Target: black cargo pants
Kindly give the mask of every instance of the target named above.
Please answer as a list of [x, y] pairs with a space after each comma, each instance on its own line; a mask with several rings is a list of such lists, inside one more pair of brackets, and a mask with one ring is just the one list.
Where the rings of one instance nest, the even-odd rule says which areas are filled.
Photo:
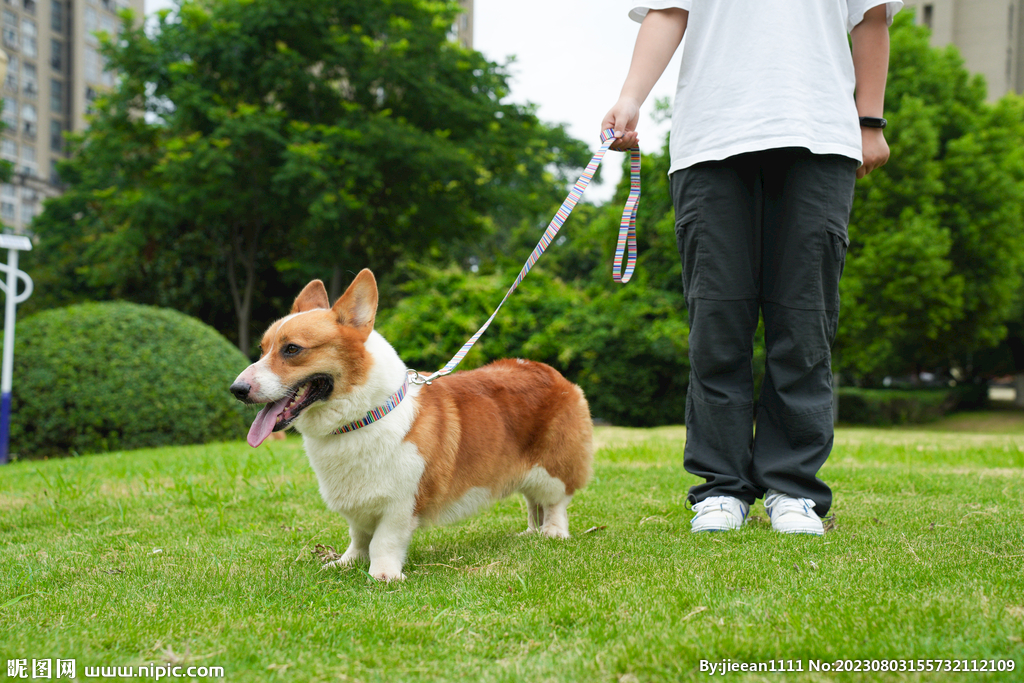
[[[815, 502], [815, 513], [824, 517], [833, 502], [829, 487], [816, 476], [833, 445], [831, 346], [837, 330], [839, 306], [838, 285], [845, 259], [857, 161], [847, 157], [815, 154], [797, 147], [744, 154], [675, 171], [671, 177], [678, 246], [683, 266], [683, 282], [688, 309], [691, 376], [686, 401], [687, 438], [683, 462], [687, 471], [707, 481], [690, 489], [688, 499], [692, 504], [711, 496], [733, 496], [751, 504], [770, 488]], [[755, 431], [752, 365], [753, 343], [759, 315], [763, 315], [767, 356], [766, 372], [757, 406]]]

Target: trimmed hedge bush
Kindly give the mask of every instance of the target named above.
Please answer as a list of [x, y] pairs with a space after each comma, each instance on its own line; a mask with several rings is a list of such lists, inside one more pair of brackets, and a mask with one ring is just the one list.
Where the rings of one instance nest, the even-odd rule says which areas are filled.
[[892, 389], [866, 389], [850, 387], [839, 387], [839, 422], [877, 426], [924, 423], [936, 420], [957, 407], [960, 395], [958, 391], [949, 389], [896, 390]]
[[121, 302], [83, 304], [45, 311], [19, 322], [16, 329], [12, 406], [11, 451], [15, 457], [28, 458], [228, 440], [244, 437], [251, 416], [230, 394], [227, 387], [250, 361], [212, 327], [177, 311]]

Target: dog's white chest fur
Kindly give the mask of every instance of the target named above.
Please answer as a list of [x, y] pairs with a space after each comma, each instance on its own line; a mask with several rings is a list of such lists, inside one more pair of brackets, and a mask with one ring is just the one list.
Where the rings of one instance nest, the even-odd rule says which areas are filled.
[[[318, 478], [321, 496], [330, 509], [365, 524], [374, 524], [389, 507], [414, 499], [419, 482], [424, 470], [424, 462], [413, 444], [402, 441], [404, 434], [397, 438], [385, 427], [400, 420], [396, 417], [383, 423], [376, 423], [347, 435], [342, 439], [335, 437], [303, 437], [309, 460]], [[412, 402], [407, 399], [400, 408], [407, 408], [406, 412], [413, 412]]]
[[366, 344], [373, 356], [375, 368], [367, 385], [355, 389], [350, 397], [310, 409], [300, 417], [296, 424], [304, 439], [305, 449], [312, 467], [318, 478], [321, 496], [329, 508], [361, 526], [376, 524], [385, 512], [396, 507], [411, 507], [426, 464], [415, 445], [405, 440], [415, 418], [418, 387], [411, 386], [404, 400], [383, 419], [349, 433], [338, 435], [329, 433], [346, 422], [364, 417], [367, 403], [359, 394], [374, 393], [386, 396], [396, 390], [405, 376], [405, 367], [387, 342], [374, 331]]

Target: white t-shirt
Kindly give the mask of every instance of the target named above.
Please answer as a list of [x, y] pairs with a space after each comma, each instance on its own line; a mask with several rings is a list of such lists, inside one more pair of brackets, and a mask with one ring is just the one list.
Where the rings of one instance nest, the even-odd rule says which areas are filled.
[[629, 17], [641, 22], [649, 9], [681, 8], [689, 11], [670, 134], [671, 172], [705, 161], [719, 160], [743, 153], [785, 147], [804, 147], [817, 154], [838, 154], [862, 161], [860, 128], [854, 99], [855, 75], [847, 35], [870, 8], [886, 3], [888, 23], [903, 5], [902, 1], [872, 0], [632, 0]]

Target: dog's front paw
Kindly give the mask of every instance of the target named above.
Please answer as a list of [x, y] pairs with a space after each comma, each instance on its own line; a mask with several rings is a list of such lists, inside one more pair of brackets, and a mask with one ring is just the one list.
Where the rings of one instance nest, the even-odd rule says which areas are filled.
[[546, 525], [539, 530], [542, 534], [549, 538], [567, 539], [571, 537], [567, 530], [555, 525]]
[[361, 559], [368, 558], [368, 553], [364, 550], [361, 551], [350, 547], [341, 557], [332, 561], [323, 564], [324, 568], [330, 567], [339, 568], [347, 567], [355, 563]]
[[392, 574], [387, 572], [380, 572], [378, 573], [370, 572], [374, 579], [387, 583], [394, 581], [405, 581], [407, 577], [405, 574], [400, 572], [396, 574]]
[[364, 549], [354, 548], [350, 546], [342, 556], [340, 559], [336, 560], [337, 566], [347, 566], [359, 560], [368, 558], [369, 554], [367, 550]]
[[371, 562], [369, 573], [376, 580], [385, 582], [398, 581], [404, 581], [407, 577], [401, 572], [402, 566], [401, 562], [396, 562], [381, 561], [377, 562]]

